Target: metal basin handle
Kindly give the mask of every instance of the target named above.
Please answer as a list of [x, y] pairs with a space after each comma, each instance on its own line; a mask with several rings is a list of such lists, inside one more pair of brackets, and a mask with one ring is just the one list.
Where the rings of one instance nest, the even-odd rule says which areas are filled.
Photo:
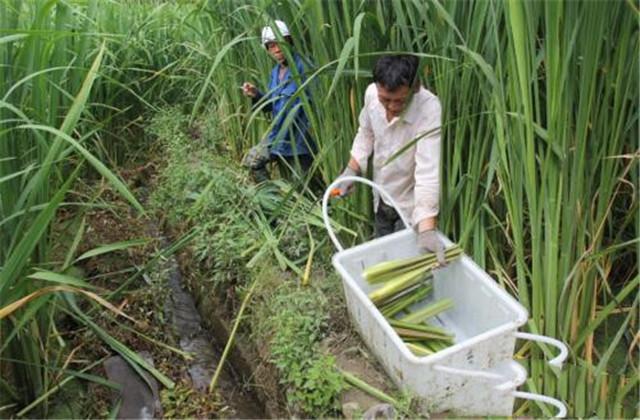
[[555, 418], [562, 418], [566, 417], [567, 411], [566, 406], [560, 401], [554, 398], [543, 395], [526, 392], [515, 391], [511, 394], [516, 398], [518, 398], [531, 400], [538, 401], [552, 405], [558, 409], [558, 411], [554, 417]]
[[441, 365], [435, 365], [434, 370], [449, 374], [483, 380], [492, 381], [502, 381], [493, 387], [497, 391], [502, 392], [515, 389], [526, 380], [527, 375], [526, 370], [515, 361], [511, 361], [509, 366], [514, 375], [511, 379], [508, 376], [485, 370], [465, 369], [457, 368]]
[[526, 371], [517, 362], [513, 361], [510, 366], [515, 373], [515, 378], [509, 379], [505, 376], [492, 372], [477, 370], [455, 368], [441, 365], [435, 365], [434, 370], [449, 374], [490, 381], [502, 380], [505, 381], [493, 387], [494, 390], [500, 392], [511, 391], [511, 395], [515, 398], [527, 399], [546, 403], [552, 405], [558, 409], [555, 418], [562, 418], [566, 417], [567, 411], [564, 403], [554, 398], [543, 395], [526, 392], [516, 391], [515, 388], [521, 384], [526, 378]]
[[560, 354], [548, 362], [553, 367], [561, 368], [564, 362], [568, 356], [568, 349], [566, 345], [562, 342], [554, 338], [546, 336], [535, 334], [520, 332], [516, 332], [515, 335], [518, 338], [541, 342], [554, 346], [560, 350]]
[[345, 176], [337, 179], [327, 187], [324, 193], [322, 203], [322, 212], [324, 224], [335, 247], [340, 251], [344, 249], [343, 247], [337, 238], [331, 226], [328, 211], [328, 203], [331, 196], [331, 192], [343, 181], [350, 181], [359, 182], [368, 185], [379, 193], [396, 211], [407, 228], [411, 227], [403, 214], [399, 209], [399, 207], [393, 198], [380, 186], [368, 179], [356, 176]]

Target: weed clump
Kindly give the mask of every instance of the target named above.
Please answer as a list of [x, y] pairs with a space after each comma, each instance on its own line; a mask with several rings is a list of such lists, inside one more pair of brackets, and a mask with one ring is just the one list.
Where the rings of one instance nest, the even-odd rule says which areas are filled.
[[289, 405], [294, 411], [321, 416], [332, 414], [337, 408], [337, 397], [345, 386], [342, 376], [338, 371], [333, 356], [323, 354], [319, 349], [320, 341], [327, 335], [329, 318], [327, 300], [321, 292], [313, 288], [301, 288], [285, 283], [277, 289], [273, 297], [273, 303], [266, 310], [267, 314], [264, 314], [265, 324], [271, 336], [270, 345], [271, 360], [283, 374], [281, 382], [287, 389], [287, 397]]
[[192, 245], [192, 250], [197, 261], [211, 273], [210, 280], [217, 287], [229, 281], [246, 278], [248, 273], [245, 267], [247, 260], [244, 252], [257, 242], [257, 233], [247, 218], [246, 207], [250, 208], [251, 188], [242, 174], [228, 162], [222, 162], [213, 142], [204, 138], [194, 139], [188, 134], [187, 118], [173, 107], [161, 112], [152, 119], [149, 129], [158, 139], [159, 152], [165, 159], [150, 200], [151, 205], [169, 225], [179, 230], [196, 227], [197, 233]]

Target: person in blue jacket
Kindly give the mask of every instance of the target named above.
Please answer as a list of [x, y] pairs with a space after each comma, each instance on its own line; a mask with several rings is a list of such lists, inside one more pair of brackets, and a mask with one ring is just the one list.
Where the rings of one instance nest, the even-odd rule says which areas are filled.
[[[302, 105], [301, 95], [306, 95], [307, 100], [312, 100], [306, 91], [298, 93], [298, 83], [303, 83], [306, 63], [303, 57], [292, 51], [293, 63], [289, 63], [279, 40], [287, 41], [289, 49], [294, 45], [287, 25], [279, 20], [275, 20], [275, 28], [279, 33], [279, 39], [272, 26], [265, 26], [262, 31], [262, 43], [268, 52], [277, 62], [271, 72], [267, 92], [263, 93], [249, 82], [242, 83], [243, 94], [251, 98], [254, 106], [260, 106], [265, 111], [271, 113], [273, 120], [272, 129], [259, 144], [251, 148], [243, 160], [243, 164], [250, 169], [256, 182], [261, 182], [269, 179], [268, 165], [272, 162], [278, 162], [281, 174], [286, 177], [303, 178], [308, 173], [313, 161], [314, 143], [310, 135], [310, 124]], [[299, 76], [298, 81], [292, 71], [294, 65]]]

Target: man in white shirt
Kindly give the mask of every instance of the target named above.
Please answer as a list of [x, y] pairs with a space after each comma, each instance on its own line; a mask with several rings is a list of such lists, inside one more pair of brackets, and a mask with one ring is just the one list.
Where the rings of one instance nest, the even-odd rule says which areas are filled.
[[[416, 229], [419, 248], [436, 254], [440, 264], [444, 264], [444, 246], [436, 234], [439, 205], [439, 178], [441, 107], [438, 98], [421, 85], [417, 76], [419, 61], [417, 57], [410, 55], [392, 55], [381, 57], [374, 66], [373, 83], [366, 89], [364, 106], [359, 117], [359, 128], [353, 143], [350, 161], [341, 176], [357, 175], [366, 173], [368, 160], [373, 152], [373, 181], [386, 190], [399, 206], [400, 210]], [[375, 228], [377, 238], [399, 230], [403, 227], [400, 217], [390, 205], [374, 193]], [[349, 194], [353, 187], [353, 183], [345, 180], [338, 187], [340, 197]], [[403, 147], [408, 149], [396, 155]]]

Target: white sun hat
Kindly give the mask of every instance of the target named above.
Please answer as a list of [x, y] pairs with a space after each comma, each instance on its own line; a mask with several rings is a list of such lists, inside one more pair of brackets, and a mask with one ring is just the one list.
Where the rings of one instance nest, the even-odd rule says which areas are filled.
[[[277, 41], [277, 36], [274, 30], [271, 26], [265, 26], [262, 30], [262, 43], [263, 45], [269, 42]], [[291, 35], [287, 26], [283, 21], [279, 20], [275, 20], [275, 24], [279, 32], [282, 37]]]

